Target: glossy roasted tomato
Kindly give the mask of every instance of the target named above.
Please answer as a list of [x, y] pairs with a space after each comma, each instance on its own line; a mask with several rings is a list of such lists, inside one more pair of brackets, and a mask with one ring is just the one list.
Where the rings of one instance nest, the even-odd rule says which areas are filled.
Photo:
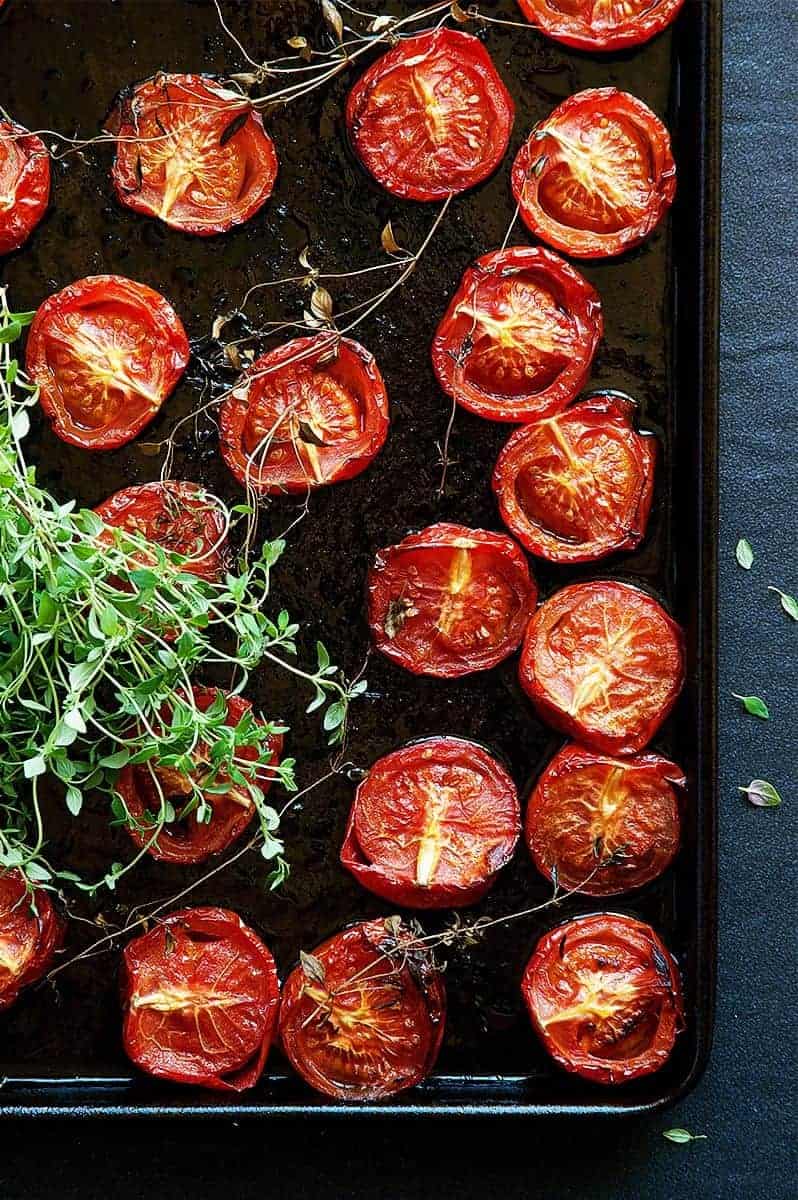
[[29, 889], [23, 876], [16, 870], [0, 871], [0, 1011], [10, 1007], [16, 1000], [21, 990], [41, 979], [49, 968], [56, 951], [63, 941], [64, 925], [57, 915], [47, 892], [41, 888]]
[[638, 432], [634, 424], [636, 403], [620, 393], [597, 393], [570, 406], [566, 411], [532, 423], [514, 433], [499, 456], [493, 476], [493, 487], [504, 523], [528, 551], [558, 564], [593, 561], [613, 552], [634, 549], [645, 535], [653, 494], [656, 442], [652, 436]]
[[0, 254], [7, 254], [21, 247], [44, 216], [49, 201], [51, 172], [49, 154], [40, 138], [14, 122], [0, 119]]
[[467, 410], [492, 420], [519, 422], [545, 417], [561, 410], [578, 392], [587, 378], [603, 329], [600, 299], [594, 289], [574, 268], [545, 248], [520, 246], [492, 252], [478, 259], [466, 272], [438, 328], [432, 347], [432, 362], [441, 387]]
[[341, 863], [368, 889], [388, 900], [408, 907], [427, 908], [460, 907], [477, 902], [490, 888], [497, 873], [512, 857], [520, 831], [520, 811], [515, 785], [505, 770], [480, 745], [454, 737], [432, 737], [406, 746], [378, 760], [358, 787], [341, 852]]
[[[179, 864], [197, 863], [223, 851], [243, 833], [255, 816], [255, 805], [246, 787], [233, 784], [225, 793], [217, 793], [215, 789], [229, 782], [229, 776], [215, 772], [207, 757], [207, 746], [201, 741], [191, 754], [195, 767], [190, 776], [174, 768], [147, 764], [129, 765], [121, 769], [114, 786], [137, 825], [125, 825], [134, 843], [158, 860]], [[256, 777], [258, 786], [267, 793], [282, 751], [283, 739], [277, 734], [268, 739], [270, 757]], [[226, 697], [227, 712], [224, 724], [234, 729], [252, 710], [251, 702], [239, 696], [222, 693]], [[220, 693], [219, 689], [193, 686], [193, 703], [202, 713], [208, 709]], [[161, 810], [161, 796], [175, 808], [175, 819], [164, 824], [156, 839], [151, 841]], [[254, 763], [258, 756], [256, 747], [243, 745], [236, 750], [238, 760]], [[210, 820], [198, 820], [198, 791], [211, 814]], [[165, 723], [171, 714], [164, 713]], [[208, 790], [202, 790], [205, 779]]]
[[507, 148], [514, 115], [514, 104], [483, 44], [475, 37], [462, 31], [441, 28], [400, 41], [365, 72], [349, 93], [345, 114], [349, 136], [358, 158], [384, 188], [402, 198], [431, 201], [471, 188], [495, 171]]
[[312, 337], [295, 339], [256, 359], [221, 408], [221, 451], [227, 465], [240, 482], [262, 493], [298, 493], [351, 478], [367, 468], [386, 440], [389, 424], [388, 401], [383, 380], [373, 356], [355, 341], [322, 334]]
[[600, 914], [576, 918], [552, 929], [541, 939], [526, 968], [521, 989], [533, 1025], [548, 1052], [560, 1066], [587, 1079], [604, 1084], [616, 1084], [650, 1074], [662, 1066], [670, 1054], [683, 1020], [681, 982], [677, 965], [651, 926], [632, 918], [613, 914]]
[[220, 1090], [242, 1091], [255, 1085], [263, 1071], [277, 1020], [279, 1004], [279, 983], [272, 955], [257, 935], [232, 911], [209, 907], [180, 910], [160, 919], [150, 931], [130, 942], [123, 952], [122, 995], [124, 1017], [123, 1036], [125, 1052], [136, 1066], [153, 1076]]
[[290, 974], [284, 985], [280, 1021], [281, 1044], [293, 1068], [314, 1089], [333, 1098], [364, 1101], [384, 1098], [416, 1085], [428, 1075], [436, 1060], [444, 1032], [445, 996], [444, 984], [428, 952], [414, 946], [414, 935], [395, 918], [359, 923], [325, 941]]
[[555, 866], [561, 887], [600, 897], [637, 889], [662, 874], [670, 864], [679, 848], [681, 819], [678, 793], [687, 786], [684, 774], [674, 763], [652, 753], [624, 759], [599, 754], [572, 743], [560, 750], [545, 769], [532, 792], [526, 812], [525, 831], [527, 845], [539, 871], [550, 879]]
[[639, 244], [651, 233], [670, 207], [676, 190], [676, 173], [668, 131], [656, 115], [640, 100], [615, 88], [590, 89], [571, 96], [535, 127], [514, 161], [511, 185], [523, 219], [530, 230], [548, 244], [575, 257], [596, 258], [617, 255]]
[[644, 747], [652, 738], [673, 707], [684, 682], [684, 638], [681, 630], [655, 599], [637, 588], [614, 580], [572, 584], [555, 593], [538, 609], [527, 630], [520, 662], [520, 682], [544, 719], [593, 749], [607, 753], [633, 754]]
[[189, 360], [189, 345], [182, 323], [168, 302], [153, 289], [120, 276], [104, 275], [85, 278], [48, 297], [38, 308], [30, 329], [26, 351], [27, 372], [39, 389], [40, 403], [56, 434], [64, 441], [88, 450], [115, 449], [131, 440], [152, 420], [181, 377]]
[[536, 603], [537, 590], [525, 557], [514, 541], [505, 535], [440, 522], [405, 538], [400, 544], [380, 550], [368, 577], [368, 617], [376, 647], [393, 661], [416, 674], [453, 678], [495, 666], [517, 648]]
[[529, 21], [546, 35], [563, 44], [582, 50], [614, 51], [639, 45], [649, 40], [674, 21], [685, 0], [518, 0], [519, 6]]
[[158, 218], [173, 228], [202, 237], [222, 233], [248, 220], [260, 209], [272, 193], [277, 171], [277, 158], [272, 140], [264, 131], [262, 119], [248, 99], [203, 76], [161, 73], [139, 85], [117, 105], [111, 131], [117, 139], [112, 179], [118, 200], [129, 208]]

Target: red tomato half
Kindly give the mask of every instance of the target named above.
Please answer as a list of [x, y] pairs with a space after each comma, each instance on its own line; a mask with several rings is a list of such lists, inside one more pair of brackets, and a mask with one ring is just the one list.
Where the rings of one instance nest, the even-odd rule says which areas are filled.
[[242, 1091], [255, 1085], [263, 1071], [276, 1024], [279, 1005], [279, 983], [272, 955], [257, 935], [234, 913], [220, 908], [192, 908], [171, 913], [143, 935], [130, 942], [123, 952], [122, 992], [124, 1049], [133, 1063], [143, 1071], [165, 1079], [221, 1090]]
[[597, 393], [570, 406], [565, 412], [535, 422], [513, 433], [500, 455], [492, 478], [503, 521], [528, 551], [558, 564], [594, 561], [612, 552], [636, 548], [645, 535], [653, 493], [656, 446], [654, 438], [636, 431], [633, 420], [637, 408], [633, 400], [618, 393]]
[[445, 993], [443, 982], [428, 953], [411, 947], [415, 936], [403, 925], [394, 930], [392, 921], [376, 920], [355, 925], [323, 942], [285, 981], [280, 1018], [280, 1033], [283, 1048], [294, 1069], [314, 1089], [333, 1098], [362, 1101], [380, 1099], [414, 1086], [429, 1074], [437, 1057], [444, 1031]]
[[0, 871], [0, 1011], [10, 1007], [16, 1000], [21, 990], [41, 979], [49, 968], [56, 951], [63, 941], [64, 925], [57, 915], [47, 892], [39, 887], [30, 892], [22, 875], [16, 870]]
[[476, 261], [466, 272], [438, 328], [432, 347], [432, 362], [441, 387], [467, 410], [492, 420], [521, 422], [544, 417], [560, 411], [578, 392], [587, 378], [603, 329], [600, 299], [594, 289], [574, 268], [545, 248], [520, 246], [488, 253]]
[[637, 889], [660, 875], [670, 864], [679, 848], [680, 822], [679, 793], [687, 784], [683, 773], [674, 763], [652, 753], [622, 760], [599, 754], [572, 743], [560, 750], [549, 763], [532, 792], [526, 812], [525, 829], [527, 845], [539, 871], [549, 879], [555, 866], [560, 885], [589, 895], [606, 896]]
[[[191, 755], [197, 769], [189, 776], [171, 767], [143, 764], [123, 767], [114, 785], [130, 813], [144, 828], [125, 827], [138, 847], [147, 847], [151, 856], [157, 860], [180, 864], [197, 863], [223, 851], [243, 833], [255, 816], [255, 806], [246, 788], [235, 784], [222, 794], [203, 793], [203, 799], [213, 812], [209, 822], [198, 821], [193, 784], [201, 782], [213, 771], [207, 759], [208, 747], [201, 741]], [[273, 781], [271, 771], [279, 762], [283, 744], [282, 736], [274, 735], [268, 741], [271, 757], [256, 780], [265, 793]], [[253, 707], [249, 701], [237, 695], [226, 695], [227, 715], [224, 724], [234, 728]], [[176, 819], [164, 825], [153, 845], [149, 844], [161, 807], [161, 794], [175, 807]], [[218, 696], [220, 690], [193, 686], [193, 703], [204, 713]], [[251, 746], [240, 746], [236, 752], [238, 759], [247, 762], [257, 761], [257, 749]], [[213, 774], [213, 787], [229, 782], [229, 776]], [[188, 805], [191, 812], [182, 814]], [[164, 721], [171, 715], [164, 712]]]
[[529, 21], [546, 35], [563, 44], [582, 50], [614, 51], [639, 45], [649, 40], [674, 21], [685, 0], [518, 0], [520, 8]]
[[399, 544], [379, 551], [368, 577], [368, 618], [376, 646], [384, 655], [416, 674], [452, 678], [490, 668], [509, 656], [518, 647], [538, 597], [525, 557], [514, 541], [505, 535], [440, 522], [406, 538]]
[[357, 789], [341, 853], [341, 863], [367, 888], [384, 898], [407, 907], [430, 908], [460, 907], [477, 902], [489, 889], [497, 873], [512, 857], [520, 831], [520, 811], [515, 785], [507, 773], [481, 746], [455, 737], [431, 737], [401, 748], [377, 761]]
[[534, 129], [514, 160], [511, 185], [523, 219], [530, 230], [548, 244], [575, 257], [596, 258], [616, 255], [639, 244], [651, 233], [670, 207], [676, 190], [676, 173], [668, 131], [656, 115], [640, 100], [613, 87], [582, 91], [568, 98]]
[[40, 391], [39, 400], [56, 433], [63, 441], [91, 450], [114, 449], [131, 441], [154, 417], [181, 377], [189, 360], [189, 344], [182, 324], [170, 304], [155, 290], [120, 276], [103, 275], [84, 278], [47, 298], [37, 310], [30, 329], [26, 351], [27, 372]]
[[627, 916], [599, 914], [574, 919], [552, 929], [541, 939], [526, 968], [521, 989], [533, 1025], [548, 1052], [561, 1067], [601, 1084], [617, 1084], [657, 1071], [668, 1058], [682, 1024], [683, 1012], [680, 975], [674, 960], [650, 926]]
[[507, 148], [514, 115], [514, 104], [483, 44], [475, 37], [462, 31], [442, 28], [402, 40], [380, 58], [360, 78], [349, 93], [345, 114], [350, 140], [361, 162], [385, 189], [402, 198], [430, 201], [469, 189], [489, 176], [496, 169]]
[[222, 406], [220, 419], [222, 457], [238, 480], [262, 493], [298, 493], [353, 477], [365, 470], [386, 441], [389, 426], [388, 401], [383, 380], [373, 356], [355, 341], [321, 334], [314, 337], [294, 339], [257, 359]]
[[607, 753], [633, 754], [644, 747], [652, 738], [673, 707], [684, 681], [684, 641], [681, 629], [651, 596], [628, 584], [611, 580], [572, 584], [555, 593], [538, 610], [528, 626], [520, 662], [520, 682], [544, 719], [593, 749]]
[[50, 194], [50, 157], [40, 138], [14, 122], [0, 120], [0, 254], [7, 254], [21, 247], [41, 220], [47, 208]]
[[222, 233], [246, 221], [260, 209], [272, 193], [277, 171], [277, 158], [272, 140], [264, 131], [262, 119], [247, 99], [205, 77], [188, 74], [159, 74], [138, 86], [118, 104], [112, 131], [118, 140], [112, 178], [118, 201], [132, 209], [158, 218], [168, 225], [187, 233], [204, 236]]

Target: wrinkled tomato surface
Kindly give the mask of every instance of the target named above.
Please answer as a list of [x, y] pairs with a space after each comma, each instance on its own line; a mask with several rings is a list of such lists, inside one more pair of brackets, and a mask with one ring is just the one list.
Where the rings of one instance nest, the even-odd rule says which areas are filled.
[[277, 172], [277, 157], [272, 140], [265, 131], [261, 117], [246, 98], [201, 75], [161, 74], [137, 86], [118, 103], [111, 126], [117, 141], [112, 180], [119, 202], [134, 210], [158, 218], [171, 227], [190, 234], [207, 236], [224, 232], [252, 218], [271, 195]]
[[544, 417], [560, 411], [577, 394], [587, 378], [604, 327], [599, 296], [581, 274], [555, 254], [543, 248], [518, 246], [485, 254], [467, 270], [437, 330], [432, 347], [433, 366], [442, 388], [466, 409], [490, 420], [522, 422]]
[[685, 0], [518, 0], [519, 6], [529, 21], [546, 35], [563, 44], [587, 51], [613, 51], [636, 46], [648, 41], [674, 21]]
[[238, 1092], [251, 1088], [262, 1074], [276, 1024], [279, 1005], [279, 982], [272, 955], [257, 935], [232, 911], [211, 907], [180, 910], [160, 919], [150, 931], [130, 942], [123, 952], [122, 988], [124, 1049], [133, 1063], [146, 1073], [182, 1083]]
[[24, 877], [16, 870], [0, 871], [0, 1011], [10, 1007], [17, 999], [21, 990], [42, 978], [50, 966], [56, 951], [63, 941], [64, 925], [56, 913], [48, 893], [40, 888], [29, 890]]
[[681, 630], [654, 598], [633, 586], [613, 580], [573, 584], [555, 593], [538, 609], [527, 630], [520, 662], [520, 682], [544, 720], [593, 749], [612, 754], [631, 754], [643, 748], [652, 738], [672, 709], [684, 681], [684, 638]]
[[571, 743], [557, 753], [544, 770], [529, 799], [525, 821], [526, 842], [539, 872], [551, 879], [555, 868], [560, 887], [596, 896], [613, 895], [639, 888], [662, 874], [670, 864], [679, 848], [681, 824], [679, 794], [686, 786], [684, 774], [674, 763], [652, 753], [623, 759], [600, 754]]
[[393, 661], [416, 674], [453, 678], [494, 666], [517, 649], [536, 602], [538, 592], [523, 554], [514, 541], [505, 535], [440, 522], [406, 538], [397, 545], [380, 550], [368, 577], [368, 618], [376, 647]]
[[0, 254], [7, 254], [21, 247], [44, 216], [49, 201], [51, 176], [49, 153], [40, 138], [14, 122], [0, 119]]
[[89, 450], [113, 449], [130, 441], [152, 420], [181, 377], [189, 360], [189, 345], [182, 323], [168, 302], [153, 289], [120, 276], [103, 275], [84, 278], [47, 298], [37, 310], [30, 329], [26, 351], [27, 373], [40, 390], [39, 401], [55, 432], [64, 441]]
[[575, 257], [596, 258], [617, 255], [639, 244], [649, 235], [669, 209], [676, 191], [676, 172], [668, 131], [657, 116], [640, 100], [613, 87], [582, 91], [568, 98], [534, 129], [516, 156], [512, 171], [512, 188], [523, 219], [530, 230], [548, 244]]
[[365, 887], [386, 899], [408, 907], [428, 908], [459, 907], [476, 902], [488, 891], [498, 871], [511, 859], [520, 831], [520, 808], [514, 783], [502, 766], [478, 744], [453, 737], [431, 737], [401, 748], [377, 761], [357, 789], [341, 853], [341, 862]]
[[311, 489], [351, 478], [366, 469], [386, 441], [389, 424], [388, 401], [383, 380], [373, 356], [355, 341], [324, 335], [295, 339], [255, 360], [221, 408], [221, 452], [229, 468], [240, 482], [262, 493], [303, 493]]
[[359, 923], [326, 940], [290, 974], [284, 985], [280, 1021], [281, 1044], [293, 1068], [312, 1088], [334, 1098], [365, 1101], [384, 1098], [413, 1086], [428, 1076], [436, 1060], [444, 1032], [445, 996], [444, 984], [428, 952], [413, 948], [413, 934], [395, 918]]
[[550, 930], [540, 941], [523, 975], [522, 992], [533, 1026], [550, 1054], [561, 1067], [600, 1084], [617, 1084], [652, 1073], [666, 1062], [682, 1024], [683, 1011], [680, 976], [676, 963], [651, 926], [627, 916], [600, 914], [576, 918]]
[[402, 198], [431, 201], [471, 188], [494, 172], [506, 151], [514, 116], [514, 104], [483, 44], [474, 36], [465, 32], [442, 28], [402, 40], [372, 65], [350, 90], [346, 108], [346, 121], [350, 140], [361, 162], [385, 189]]
[[617, 393], [599, 393], [577, 402], [563, 412], [525, 426], [512, 435], [500, 455], [492, 479], [503, 521], [526, 549], [550, 561], [560, 563], [593, 561], [613, 552], [636, 548], [645, 535], [653, 494], [656, 439], [635, 429], [636, 404], [630, 398]]

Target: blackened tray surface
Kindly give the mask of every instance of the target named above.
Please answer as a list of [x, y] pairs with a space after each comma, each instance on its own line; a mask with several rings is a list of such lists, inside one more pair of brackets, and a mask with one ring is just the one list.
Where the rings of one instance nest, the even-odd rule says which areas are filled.
[[[654, 746], [681, 762], [691, 780], [682, 853], [661, 881], [604, 905], [651, 921], [680, 960], [686, 987], [687, 1027], [664, 1071], [612, 1091], [566, 1076], [551, 1064], [530, 1030], [519, 996], [519, 975], [539, 935], [553, 923], [603, 905], [579, 896], [537, 917], [492, 931], [478, 946], [449, 952], [447, 1035], [436, 1074], [427, 1084], [369, 1111], [440, 1114], [452, 1112], [624, 1112], [667, 1103], [696, 1080], [709, 1050], [714, 979], [715, 377], [719, 13], [714, 2], [688, 1], [676, 27], [637, 52], [598, 58], [567, 51], [529, 30], [490, 28], [487, 45], [516, 102], [516, 120], [509, 153], [491, 181], [457, 199], [412, 280], [357, 335], [376, 355], [392, 398], [392, 427], [387, 447], [364, 476], [315, 494], [276, 572], [273, 598], [306, 624], [308, 652], [318, 634], [349, 673], [360, 667], [368, 645], [362, 588], [374, 551], [437, 519], [500, 529], [489, 481], [492, 465], [511, 429], [457, 411], [445, 495], [438, 500], [439, 450], [450, 411], [429, 363], [429, 340], [464, 269], [476, 256], [500, 245], [513, 210], [508, 177], [513, 156], [532, 125], [572, 91], [611, 83], [635, 93], [665, 118], [673, 136], [680, 188], [672, 216], [643, 247], [615, 261], [580, 266], [604, 299], [605, 333], [589, 386], [623, 389], [639, 400], [642, 425], [659, 433], [663, 449], [649, 534], [639, 551], [584, 569], [532, 564], [544, 596], [573, 579], [607, 575], [641, 582], [661, 594], [688, 632], [688, 683], [677, 710]], [[255, 282], [296, 273], [297, 255], [307, 243], [324, 270], [348, 271], [380, 260], [380, 230], [390, 218], [405, 244], [417, 247], [434, 218], [435, 207], [399, 201], [371, 186], [347, 149], [341, 113], [351, 77], [341, 77], [269, 121], [281, 161], [275, 195], [259, 215], [237, 232], [208, 240], [189, 238], [117, 206], [109, 185], [110, 148], [98, 146], [55, 165], [51, 211], [28, 245], [3, 266], [14, 308], [35, 308], [47, 294], [85, 275], [114, 271], [163, 291], [195, 340]], [[0, 22], [1, 103], [28, 128], [94, 135], [119, 89], [160, 69], [225, 74], [245, 66], [219, 29], [211, 0], [11, 0]], [[353, 1111], [322, 1100], [287, 1071], [277, 1052], [257, 1089], [234, 1101], [133, 1076], [121, 1051], [115, 954], [85, 960], [31, 994], [0, 1020], [0, 1112], [178, 1114]], [[284, 973], [306, 949], [351, 921], [391, 911], [350, 879], [336, 861], [353, 786], [340, 776], [301, 801], [284, 822], [292, 876], [277, 895], [263, 891], [263, 861], [252, 854], [193, 893], [190, 902], [232, 906], [261, 932]], [[369, 696], [354, 709], [348, 757], [362, 767], [409, 738], [444, 732], [478, 739], [507, 760], [523, 793], [561, 741], [536, 719], [517, 682], [515, 658], [490, 672], [451, 682], [416, 679], [377, 655], [368, 663]], [[132, 446], [95, 456], [66, 446], [37, 422], [30, 444], [42, 480], [60, 497], [93, 506], [121, 486], [157, 477], [161, 461]], [[293, 33], [323, 37], [315, 0], [224, 0], [229, 23], [257, 59], [275, 57]], [[302, 786], [325, 772], [328, 759], [314, 719], [303, 716], [307, 696], [265, 670], [249, 690], [261, 710], [288, 720]], [[110, 832], [101, 805], [70, 826], [52, 812], [59, 835], [51, 856], [94, 876], [130, 851], [124, 835]], [[179, 446], [173, 476], [198, 480], [233, 503], [243, 498], [218, 456], [215, 427], [208, 421]], [[121, 923], [132, 905], [174, 894], [193, 871], [146, 862], [98, 907], [104, 918]], [[500, 915], [542, 902], [550, 892], [521, 848], [477, 913]], [[186, 379], [139, 442], [157, 441], [197, 402], [198, 390]], [[288, 289], [269, 292], [260, 310], [264, 320], [298, 316], [302, 297]], [[272, 504], [262, 530], [277, 535], [297, 511], [289, 499]], [[374, 282], [334, 288], [339, 310], [373, 293]], [[410, 13], [411, 2], [360, 0], [370, 12]], [[510, 0], [483, 1], [483, 12], [515, 20], [519, 12]], [[93, 940], [94, 928], [74, 923], [69, 952]], [[512, 241], [529, 241], [519, 223]]]

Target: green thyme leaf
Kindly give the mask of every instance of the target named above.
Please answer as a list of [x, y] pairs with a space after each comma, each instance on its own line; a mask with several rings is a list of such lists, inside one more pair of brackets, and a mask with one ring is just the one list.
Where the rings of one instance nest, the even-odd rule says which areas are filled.
[[742, 695], [732, 692], [732, 696], [740, 701], [746, 712], [762, 719], [769, 719], [770, 715], [769, 709], [762, 699], [753, 695]]
[[744, 538], [740, 538], [737, 543], [735, 553], [738, 564], [745, 570], [750, 570], [754, 560], [754, 554], [750, 542]]
[[769, 586], [768, 590], [774, 592], [779, 595], [782, 608], [793, 620], [798, 621], [798, 600], [791, 595], [774, 586]]
[[691, 1134], [688, 1130], [677, 1127], [664, 1131], [662, 1136], [673, 1143], [678, 1144], [686, 1144], [698, 1140], [706, 1140], [708, 1135], [704, 1134]]
[[776, 807], [782, 803], [782, 798], [774, 786], [767, 780], [755, 779], [746, 787], [740, 787], [739, 791], [746, 795], [751, 804], [758, 807]]

